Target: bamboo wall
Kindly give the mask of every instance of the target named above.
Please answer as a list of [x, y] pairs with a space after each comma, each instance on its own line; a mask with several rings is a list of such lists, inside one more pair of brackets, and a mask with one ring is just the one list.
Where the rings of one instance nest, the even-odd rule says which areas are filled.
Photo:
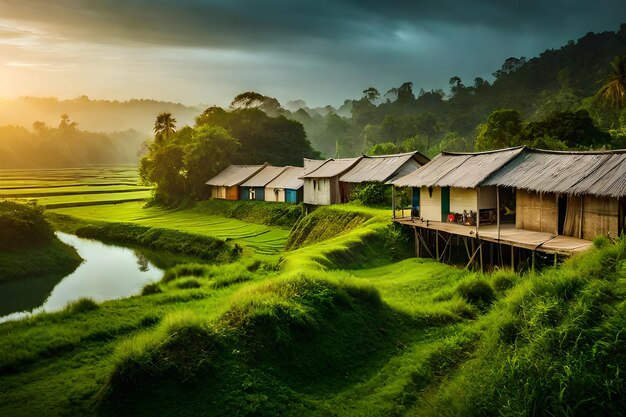
[[420, 214], [421, 218], [425, 220], [436, 221], [442, 221], [441, 208], [441, 189], [438, 187], [433, 187], [432, 192], [432, 196], [429, 195], [428, 187], [421, 187], [420, 192]]
[[[476, 212], [477, 208], [477, 192], [475, 188], [450, 188], [450, 212], [455, 213], [461, 213], [465, 210], [469, 212], [470, 210]], [[439, 210], [439, 215], [441, 215], [441, 210]]]
[[603, 198], [592, 196], [584, 196], [583, 201], [583, 208], [582, 235], [583, 239], [590, 240], [601, 234], [615, 237], [619, 237], [619, 207], [617, 198]]
[[558, 211], [555, 194], [548, 193], [542, 194], [518, 189], [516, 192], [516, 228], [556, 234], [557, 231], [558, 217]]

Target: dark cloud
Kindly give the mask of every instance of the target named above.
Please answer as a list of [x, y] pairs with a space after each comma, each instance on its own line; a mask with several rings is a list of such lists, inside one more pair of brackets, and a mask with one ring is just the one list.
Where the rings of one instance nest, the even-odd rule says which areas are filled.
[[128, 42], [190, 46], [256, 48], [262, 45], [272, 49], [288, 44], [325, 40], [333, 41], [339, 38], [368, 39], [391, 33], [402, 27], [424, 27], [436, 29], [440, 25], [465, 27], [482, 26], [498, 31], [537, 32], [551, 34], [568, 31], [572, 27], [613, 27], [621, 18], [626, 19], [623, 4], [616, 0], [580, 1], [518, 1], [484, 0], [468, 2], [455, 0], [425, 1], [322, 0], [314, 1], [272, 0], [235, 0], [213, 1], [187, 0], [176, 1], [152, 0], [28, 0], [0, 0], [3, 18], [37, 22], [55, 32], [68, 37], [99, 42]]
[[[590, 31], [615, 30], [621, 21], [626, 21], [626, 10], [619, 0], [502, 1], [498, 0], [457, 1], [343, 0], [234, 0], [212, 1], [190, 0], [169, 1], [161, 0], [0, 0], [0, 19], [39, 30], [49, 36], [75, 43], [134, 48], [164, 48], [239, 52], [247, 55], [230, 74], [212, 74], [218, 79], [238, 78], [241, 87], [260, 85], [266, 92], [282, 91], [292, 98], [329, 93], [325, 101], [336, 101], [373, 84], [386, 89], [412, 79], [418, 87], [433, 88], [444, 87], [451, 74], [464, 77], [487, 76], [508, 56], [533, 56], [548, 48], [557, 47]], [[208, 57], [203, 63], [196, 63], [199, 72], [208, 67], [217, 68], [225, 62]], [[13, 35], [4, 33], [0, 24], [0, 37]]]

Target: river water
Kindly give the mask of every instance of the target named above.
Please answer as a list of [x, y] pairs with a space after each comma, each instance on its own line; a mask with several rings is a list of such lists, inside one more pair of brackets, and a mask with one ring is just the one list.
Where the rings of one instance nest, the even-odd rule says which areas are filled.
[[74, 247], [84, 260], [74, 272], [56, 281], [49, 279], [31, 278], [0, 283], [0, 322], [17, 319], [42, 311], [51, 312], [61, 310], [70, 302], [85, 297], [91, 298], [98, 302], [126, 297], [140, 293], [145, 284], [157, 281], [162, 277], [163, 271], [150, 262], [139, 250], [106, 244], [93, 240], [80, 238], [74, 235], [58, 232], [57, 236], [61, 241]]

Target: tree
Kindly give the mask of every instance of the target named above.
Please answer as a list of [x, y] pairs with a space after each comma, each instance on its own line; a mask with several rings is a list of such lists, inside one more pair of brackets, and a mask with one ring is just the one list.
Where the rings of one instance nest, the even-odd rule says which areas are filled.
[[62, 114], [61, 116], [61, 120], [59, 124], [59, 129], [63, 130], [64, 131], [71, 131], [75, 130], [78, 123], [76, 122], [71, 121], [68, 115], [66, 114]]
[[169, 139], [176, 131], [176, 120], [171, 113], [166, 112], [158, 115], [155, 121], [154, 129], [155, 135], [155, 140], [158, 144]]
[[397, 101], [400, 102], [412, 101], [416, 99], [412, 91], [413, 87], [413, 83], [411, 82], [404, 82], [397, 90]]
[[386, 155], [400, 153], [401, 149], [395, 144], [391, 142], [387, 142], [381, 143], [376, 144], [367, 151], [367, 155], [371, 156], [382, 155]]
[[512, 109], [503, 109], [495, 111], [489, 115], [485, 123], [479, 125], [478, 132], [474, 148], [478, 151], [483, 151], [510, 147], [519, 144], [520, 140], [520, 135], [522, 131], [522, 123], [519, 111]]
[[250, 91], [238, 94], [231, 102], [230, 107], [234, 109], [243, 108], [258, 108], [265, 100], [267, 97], [257, 92]]
[[192, 196], [196, 198], [202, 198], [207, 196], [208, 187], [206, 187], [205, 182], [229, 166], [236, 156], [240, 146], [239, 142], [230, 135], [224, 128], [204, 125], [195, 129], [192, 135], [191, 142], [184, 149], [184, 155], [183, 160], [188, 186], [187, 188]]
[[600, 99], [602, 104], [618, 111], [626, 107], [626, 55], [622, 55], [614, 58], [610, 63], [611, 71], [608, 77], [603, 85], [600, 89], [597, 94], [598, 99]]
[[438, 132], [440, 128], [437, 120], [433, 114], [429, 113], [422, 113], [416, 118], [418, 132], [426, 135], [427, 141], [427, 150], [430, 149], [431, 140], [432, 136]]
[[364, 96], [363, 98], [369, 102], [373, 102], [378, 99], [380, 95], [379, 91], [375, 88], [373, 87], [369, 87], [369, 88], [363, 91]]
[[[600, 129], [596, 126], [586, 110], [581, 110], [574, 112], [569, 111], [561, 112], [554, 112], [541, 121], [528, 123], [523, 132], [523, 142], [530, 143], [539, 139], [543, 140], [547, 143], [563, 142], [568, 148], [581, 148], [598, 147], [607, 145], [611, 142], [611, 138], [610, 134]], [[557, 145], [550, 145], [553, 147]]]

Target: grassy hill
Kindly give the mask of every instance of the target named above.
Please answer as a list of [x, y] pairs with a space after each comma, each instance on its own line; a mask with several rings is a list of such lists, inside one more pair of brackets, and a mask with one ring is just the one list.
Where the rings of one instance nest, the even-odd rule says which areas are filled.
[[625, 326], [626, 239], [613, 243], [598, 238], [593, 249], [555, 268], [521, 276], [505, 270], [483, 275], [421, 259], [407, 258], [402, 249], [411, 246], [404, 234], [389, 225], [389, 211], [350, 206], [320, 208], [294, 225], [278, 262], [251, 257], [224, 266], [180, 265], [166, 272], [161, 282], [146, 288], [142, 296], [96, 304], [73, 305], [64, 311], [0, 325], [0, 413], [4, 415], [191, 415], [258, 416], [517, 415], [618, 415], [626, 411], [625, 388], [620, 372], [626, 364]]

